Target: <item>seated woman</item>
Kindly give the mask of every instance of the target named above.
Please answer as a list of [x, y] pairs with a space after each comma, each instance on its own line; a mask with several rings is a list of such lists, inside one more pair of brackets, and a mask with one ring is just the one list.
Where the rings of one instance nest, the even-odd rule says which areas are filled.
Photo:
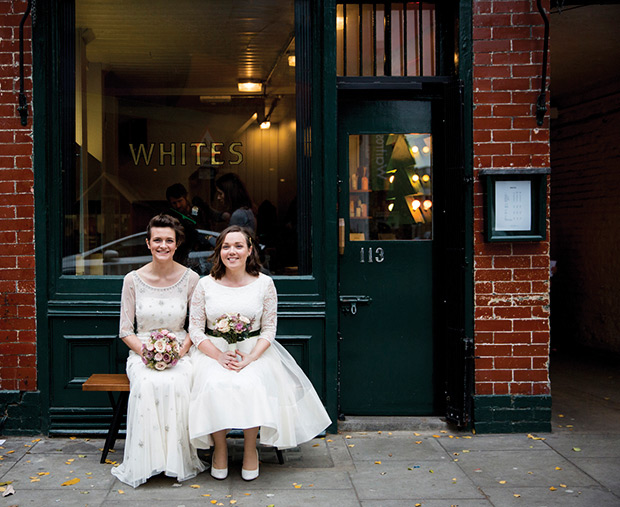
[[[191, 343], [184, 328], [190, 300], [199, 279], [197, 274], [174, 261], [172, 256], [183, 240], [183, 230], [178, 220], [162, 213], [152, 218], [148, 225], [146, 245], [152, 253], [152, 261], [141, 268], [126, 274], [123, 285], [121, 303], [120, 337], [130, 348], [126, 368], [130, 383], [126, 438], [123, 463], [111, 471], [119, 480], [135, 488], [152, 476], [161, 473], [181, 481], [192, 478], [205, 469], [189, 439], [188, 420], [192, 367], [188, 355]], [[171, 368], [160, 371], [148, 368], [143, 361], [141, 345], [150, 339], [151, 331], [166, 329], [174, 333], [181, 344], [179, 362]]]
[[256, 217], [253, 203], [247, 190], [241, 178], [235, 173], [226, 173], [217, 179], [215, 183], [216, 190], [215, 199], [219, 210], [223, 213], [223, 217], [229, 217], [228, 225], [236, 225], [250, 229], [254, 233], [256, 230]]
[[[211, 476], [222, 480], [228, 476], [226, 433], [229, 428], [244, 429], [244, 452], [242, 474], [244, 480], [253, 480], [260, 475], [256, 440], [260, 427], [260, 443], [287, 449], [309, 440], [327, 428], [331, 422], [318, 396], [309, 380], [289, 353], [275, 340], [277, 313], [277, 293], [272, 279], [261, 273], [254, 238], [248, 229], [230, 225], [218, 238], [212, 258], [213, 267], [210, 275], [201, 279], [193, 296], [190, 311], [190, 337], [198, 349], [193, 355], [194, 374], [189, 417], [190, 440], [198, 448], [208, 448], [213, 445]], [[237, 343], [236, 351], [229, 351], [226, 341], [215, 328], [215, 323], [225, 314], [239, 315], [252, 324], [249, 337]]]

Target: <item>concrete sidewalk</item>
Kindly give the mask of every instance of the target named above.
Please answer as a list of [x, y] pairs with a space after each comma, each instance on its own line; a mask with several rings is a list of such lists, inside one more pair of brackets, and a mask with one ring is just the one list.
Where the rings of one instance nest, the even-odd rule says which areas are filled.
[[[311, 505], [352, 507], [441, 506], [532, 506], [536, 505], [589, 506], [620, 506], [620, 435], [561, 431], [529, 437], [525, 435], [477, 435], [457, 434], [447, 432], [360, 432], [338, 435], [329, 435], [285, 452], [286, 464], [278, 466], [274, 451], [267, 448], [261, 449], [261, 475], [256, 481], [246, 483], [240, 479], [241, 442], [231, 441], [232, 461], [229, 479], [216, 482], [207, 472], [180, 485], [173, 479], [161, 476], [153, 478], [135, 490], [117, 481], [110, 473], [111, 464], [99, 464], [101, 439], [66, 439], [8, 437], [1, 450], [0, 483], [11, 481], [16, 494], [0, 499], [0, 506], [65, 506], [142, 506], [163, 505], [170, 506], [217, 505], [293, 507]], [[114, 460], [122, 458], [122, 440], [117, 451], [109, 456]], [[79, 478], [77, 484], [62, 486], [64, 481]]]
[[[296, 449], [285, 451], [285, 465], [278, 465], [273, 449], [260, 448], [261, 476], [248, 484], [239, 478], [243, 442], [236, 439], [229, 441], [231, 462], [229, 479], [217, 481], [206, 472], [180, 485], [174, 479], [158, 476], [134, 490], [117, 481], [110, 473], [111, 464], [99, 464], [103, 439], [18, 437], [8, 436], [0, 452], [0, 483], [11, 481], [16, 494], [0, 499], [0, 506], [172, 506], [210, 505], [248, 507], [290, 507], [311, 505], [349, 507], [412, 507], [418, 504], [423, 507], [542, 506], [620, 506], [620, 377], [617, 364], [590, 363], [582, 358], [552, 360], [553, 432], [528, 436], [523, 434], [478, 435], [451, 432], [439, 419], [429, 420], [416, 431], [353, 431], [314, 440]], [[121, 462], [124, 440], [118, 440], [116, 451], [108, 457]], [[61, 486], [70, 479], [80, 479], [76, 484]]]

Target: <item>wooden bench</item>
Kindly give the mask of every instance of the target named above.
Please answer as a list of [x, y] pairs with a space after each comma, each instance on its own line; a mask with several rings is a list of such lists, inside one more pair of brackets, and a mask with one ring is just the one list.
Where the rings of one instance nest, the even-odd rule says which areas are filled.
[[[122, 419], [126, 413], [130, 386], [129, 380], [126, 374], [93, 374], [82, 384], [82, 391], [104, 391], [108, 394], [113, 411], [113, 417], [107, 435], [100, 462], [105, 463], [109, 450], [113, 449], [118, 435]], [[284, 464], [284, 459], [283, 454], [281, 450], [276, 447], [274, 448], [279, 464]], [[243, 430], [233, 430], [227, 435], [230, 437], [243, 437]], [[113, 392], [119, 392], [118, 400], [114, 401]]]
[[[107, 392], [113, 411], [113, 417], [107, 435], [100, 462], [105, 463], [109, 450], [113, 449], [118, 435], [122, 419], [126, 412], [130, 388], [129, 380], [126, 374], [93, 374], [82, 384], [82, 391], [103, 391]], [[115, 402], [113, 392], [119, 392], [118, 398]]]

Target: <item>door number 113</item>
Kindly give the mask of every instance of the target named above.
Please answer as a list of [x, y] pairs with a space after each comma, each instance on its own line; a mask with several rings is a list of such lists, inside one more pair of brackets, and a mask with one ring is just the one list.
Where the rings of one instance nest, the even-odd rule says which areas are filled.
[[379, 247], [375, 248], [373, 253], [373, 247], [366, 248], [362, 247], [360, 249], [360, 263], [368, 262], [369, 263], [376, 262], [380, 263], [384, 261], [385, 257], [384, 256], [384, 252], [383, 248]]

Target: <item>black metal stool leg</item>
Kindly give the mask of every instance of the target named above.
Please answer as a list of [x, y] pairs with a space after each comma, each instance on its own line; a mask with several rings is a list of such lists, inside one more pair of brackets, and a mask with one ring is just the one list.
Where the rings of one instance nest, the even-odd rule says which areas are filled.
[[[100, 463], [105, 463], [109, 450], [114, 448], [114, 445], [118, 435], [123, 415], [126, 413], [129, 394], [127, 391], [121, 391], [119, 395], [118, 399], [113, 409], [113, 417], [106, 439]], [[113, 399], [110, 393], [110, 399]]]
[[278, 461], [280, 465], [284, 464], [284, 460], [282, 451], [276, 447], [275, 446], [275, 450], [277, 457]]

